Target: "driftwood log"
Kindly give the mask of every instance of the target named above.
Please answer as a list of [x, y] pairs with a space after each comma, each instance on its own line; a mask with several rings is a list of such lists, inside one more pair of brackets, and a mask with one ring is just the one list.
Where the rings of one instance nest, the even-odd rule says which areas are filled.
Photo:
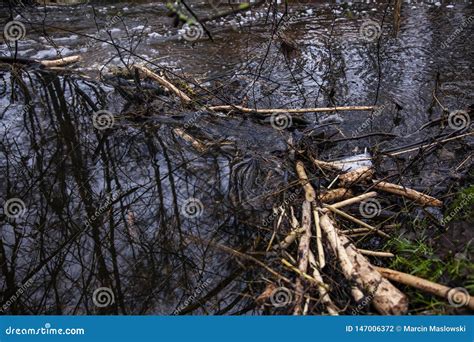
[[385, 279], [355, 247], [348, 238], [340, 234], [327, 214], [324, 214], [321, 218], [321, 227], [325, 232], [334, 251], [339, 259], [342, 271], [347, 280], [356, 284], [358, 288], [351, 291], [357, 302], [365, 296], [360, 297], [362, 290], [366, 291], [372, 298], [372, 304], [379, 313], [388, 315], [391, 314], [399, 315], [407, 313], [408, 308], [408, 300], [406, 296]]

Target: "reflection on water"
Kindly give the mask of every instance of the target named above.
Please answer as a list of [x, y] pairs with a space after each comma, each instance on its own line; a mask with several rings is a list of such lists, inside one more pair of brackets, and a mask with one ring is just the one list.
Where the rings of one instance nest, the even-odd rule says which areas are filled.
[[[472, 12], [471, 8], [457, 3], [454, 7], [419, 4], [404, 5], [400, 32], [395, 37], [385, 4], [330, 5], [324, 2], [290, 6], [290, 18], [285, 34], [298, 45], [294, 54], [285, 55], [278, 40], [269, 45], [270, 27], [279, 14], [259, 8], [224, 21], [208, 22], [214, 41], [204, 37], [193, 43], [186, 42], [170, 24], [164, 2], [115, 3], [99, 2], [80, 7], [84, 15], [77, 15], [77, 8], [23, 9], [18, 19], [26, 22], [27, 36], [18, 42], [17, 56], [40, 59], [77, 54], [83, 56], [78, 72], [15, 69], [3, 64], [0, 73], [1, 134], [0, 167], [2, 204], [12, 198], [1, 217], [0, 261], [1, 265], [0, 288], [3, 304], [27, 283], [21, 297], [10, 304], [5, 312], [19, 314], [83, 314], [88, 313], [145, 314], [197, 313], [204, 314], [245, 313], [255, 309], [252, 299], [263, 289], [261, 271], [225, 248], [234, 248], [239, 252], [264, 250], [273, 233], [272, 226], [262, 227], [275, 205], [296, 190], [287, 140], [307, 144], [326, 159], [346, 155], [371, 147], [386, 150], [428, 138], [438, 128], [417, 130], [425, 123], [436, 118], [440, 111], [433, 110], [433, 90], [437, 88], [441, 103], [451, 110], [467, 107], [472, 101], [472, 47], [466, 30], [444, 49], [442, 44]], [[267, 117], [236, 115], [223, 118], [208, 112], [180, 111], [176, 99], [149, 81], [126, 80], [108, 72], [140, 60], [137, 56], [150, 60], [170, 73], [170, 78], [192, 80], [194, 93], [204, 101], [217, 104], [228, 102], [261, 107], [284, 107], [380, 104], [385, 108], [370, 120], [370, 128], [359, 129], [368, 114], [359, 112], [295, 116], [288, 130], [274, 129]], [[440, 161], [436, 175], [431, 168], [419, 171], [420, 186], [431, 186], [447, 178], [442, 170], [455, 160]], [[371, 137], [346, 141], [336, 146], [324, 143], [324, 137], [347, 137], [360, 131], [394, 133], [398, 138]], [[381, 40], [361, 37], [361, 25], [369, 19], [381, 24]], [[206, 151], [198, 151], [175, 128], [181, 128], [206, 144]], [[1, 53], [10, 56], [16, 45], [2, 44]], [[197, 13], [207, 13], [204, 2], [195, 5]], [[9, 12], [3, 7], [0, 17], [5, 22]], [[113, 42], [126, 48], [120, 51], [109, 43]], [[40, 24], [44, 21], [47, 35]]]

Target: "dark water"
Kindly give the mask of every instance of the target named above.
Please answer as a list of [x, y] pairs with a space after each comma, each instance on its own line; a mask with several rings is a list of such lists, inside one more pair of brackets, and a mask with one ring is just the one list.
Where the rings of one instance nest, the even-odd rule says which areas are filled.
[[[13, 72], [7, 64], [0, 69], [1, 140], [0, 159], [2, 204], [15, 198], [19, 213], [3, 209], [0, 248], [1, 265], [0, 288], [3, 304], [24, 287], [22, 294], [5, 312], [28, 314], [64, 314], [109, 313], [132, 314], [170, 314], [181, 307], [180, 313], [220, 314], [253, 312], [253, 300], [265, 286], [260, 270], [221, 247], [226, 246], [242, 251], [266, 250], [274, 222], [265, 220], [284, 199], [298, 191], [287, 141], [291, 138], [325, 160], [371, 151], [388, 151], [436, 137], [466, 133], [469, 127], [459, 131], [448, 125], [419, 128], [443, 115], [439, 102], [449, 111], [468, 108], [473, 102], [472, 59], [472, 3], [404, 3], [399, 33], [394, 31], [393, 8], [384, 3], [343, 5], [318, 1], [289, 6], [287, 37], [296, 43], [296, 50], [284, 55], [278, 38], [271, 45], [271, 29], [284, 9], [255, 9], [230, 18], [205, 23], [213, 39], [204, 36], [191, 43], [183, 38], [183, 30], [173, 27], [164, 2], [132, 2], [95, 2], [74, 7], [20, 8], [13, 18], [25, 24], [26, 36], [15, 44], [4, 40], [0, 50], [3, 56], [43, 59], [79, 54], [83, 59], [71, 70], [53, 72], [37, 68]], [[199, 101], [214, 104], [232, 103], [263, 108], [286, 108], [380, 104], [382, 112], [348, 112], [294, 116], [286, 130], [277, 129], [269, 116], [212, 114], [205, 111], [181, 110], [177, 100], [146, 80], [139, 88], [111, 74], [118, 67], [149, 61], [178, 83], [186, 81]], [[441, 196], [464, 177], [471, 163], [463, 164], [472, 136], [423, 158], [402, 156], [404, 180], [412, 187]], [[198, 151], [175, 130], [181, 129], [208, 145], [206, 151]], [[194, 3], [193, 8], [200, 17], [217, 13], [204, 2]], [[387, 174], [399, 169], [400, 163], [391, 160], [378, 163]], [[103, 308], [96, 292], [102, 288], [114, 301]], [[93, 114], [103, 110], [113, 115], [113, 122], [102, 122]], [[382, 36], [374, 38], [362, 28], [373, 24]], [[0, 8], [2, 25], [10, 21], [8, 7]], [[338, 144], [327, 143], [324, 138], [340, 139]], [[347, 139], [370, 134], [367, 138]]]

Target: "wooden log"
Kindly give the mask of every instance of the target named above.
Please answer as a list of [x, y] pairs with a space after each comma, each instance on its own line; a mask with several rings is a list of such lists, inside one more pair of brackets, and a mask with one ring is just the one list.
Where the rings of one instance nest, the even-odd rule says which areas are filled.
[[349, 198], [354, 197], [353, 193], [350, 189], [344, 188], [338, 188], [330, 190], [329, 190], [319, 196], [318, 198], [321, 202], [322, 203], [329, 203]]
[[409, 286], [414, 287], [423, 291], [446, 299], [454, 306], [463, 306], [467, 307], [471, 310], [474, 310], [474, 297], [469, 295], [468, 293], [460, 288], [452, 288], [436, 283], [427, 280], [422, 278], [387, 268], [375, 267], [378, 272], [382, 274], [383, 277], [400, 283]]
[[327, 112], [350, 111], [369, 111], [374, 110], [378, 107], [374, 106], [364, 106], [326, 107], [315, 108], [283, 109], [285, 108], [277, 109], [261, 109], [249, 108], [237, 105], [221, 105], [219, 106], [213, 106], [209, 107], [210, 110], [219, 111], [233, 111], [231, 110], [239, 111], [245, 113], [251, 113], [264, 114], [277, 113], [300, 114], [307, 113]]
[[348, 256], [354, 267], [356, 273], [360, 278], [363, 284], [364, 288], [368, 290], [370, 294], [373, 298], [372, 303], [374, 307], [380, 314], [389, 315], [404, 315], [408, 310], [408, 301], [407, 297], [380, 274], [376, 269], [357, 249], [346, 236], [340, 236], [342, 243], [345, 247]]
[[374, 186], [376, 189], [380, 190], [405, 197], [415, 202], [424, 206], [434, 206], [439, 207], [443, 206], [443, 202], [435, 198], [412, 189], [408, 188], [395, 184], [383, 181], [373, 180]]
[[16, 64], [20, 64], [34, 66], [52, 67], [56, 67], [68, 65], [77, 62], [81, 60], [81, 57], [77, 55], [73, 56], [64, 57], [60, 59], [52, 60], [44, 60], [24, 58], [0, 56], [0, 63]]
[[81, 57], [76, 55], [77, 56], [72, 56], [64, 57], [60, 59], [52, 60], [43, 60], [39, 61], [40, 64], [46, 67], [56, 67], [68, 65], [74, 63], [75, 63], [81, 60]]
[[372, 179], [375, 173], [375, 170], [371, 167], [361, 167], [361, 168], [348, 172], [339, 176], [339, 183], [341, 187], [349, 187], [355, 184], [356, 183], [362, 183]]
[[321, 228], [324, 232], [337, 259], [338, 259], [341, 270], [344, 276], [351, 284], [351, 292], [353, 297], [357, 302], [363, 299], [364, 295], [361, 290], [362, 286], [361, 279], [353, 265], [335, 228], [333, 224], [327, 214], [323, 214], [320, 218], [320, 224]]
[[313, 254], [310, 249], [309, 254], [309, 263], [312, 269], [312, 275], [314, 279], [320, 283], [316, 287], [320, 296], [322, 304], [324, 305], [330, 315], [336, 316], [340, 310], [337, 307], [333, 302], [330, 297], [328, 289], [328, 285], [325, 284], [323, 279], [319, 271], [318, 266], [316, 262], [314, 254]]
[[306, 201], [311, 202], [315, 201], [316, 195], [315, 191], [310, 182], [306, 173], [303, 162], [297, 160], [296, 165], [296, 170], [299, 180], [299, 181], [303, 188], [305, 192]]
[[323, 169], [329, 170], [332, 171], [341, 171], [342, 169], [342, 167], [338, 164], [336, 164], [332, 162], [327, 162], [315, 159], [316, 158], [310, 157], [311, 161], [317, 166]]
[[[308, 265], [308, 257], [310, 248], [311, 232], [311, 203], [307, 200], [303, 202], [302, 213], [302, 227], [305, 231], [300, 239], [300, 243], [298, 247], [298, 257], [299, 261], [298, 266], [299, 271], [303, 273], [307, 273]], [[297, 277], [295, 289], [296, 290], [294, 314], [297, 315], [301, 315], [302, 311], [302, 305], [304, 289], [303, 283], [303, 279]]]
[[325, 258], [324, 251], [322, 243], [322, 234], [320, 224], [319, 214], [318, 211], [320, 208], [316, 207], [313, 201], [313, 215], [315, 223], [316, 235], [316, 240], [318, 259], [318, 263], [319, 269], [323, 269], [325, 267], [326, 261], [325, 263]]

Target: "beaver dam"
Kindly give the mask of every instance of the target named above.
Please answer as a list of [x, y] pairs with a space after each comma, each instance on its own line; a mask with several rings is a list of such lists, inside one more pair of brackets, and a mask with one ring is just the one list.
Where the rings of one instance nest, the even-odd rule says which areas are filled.
[[0, 14], [3, 34], [0, 51], [0, 311], [4, 314], [267, 315], [465, 314], [474, 311], [473, 221], [473, 64], [473, 9], [471, 1], [370, 1], [366, 2], [296, 1], [222, 1], [200, 0], [156, 1], [8, 1], [1, 3]]

